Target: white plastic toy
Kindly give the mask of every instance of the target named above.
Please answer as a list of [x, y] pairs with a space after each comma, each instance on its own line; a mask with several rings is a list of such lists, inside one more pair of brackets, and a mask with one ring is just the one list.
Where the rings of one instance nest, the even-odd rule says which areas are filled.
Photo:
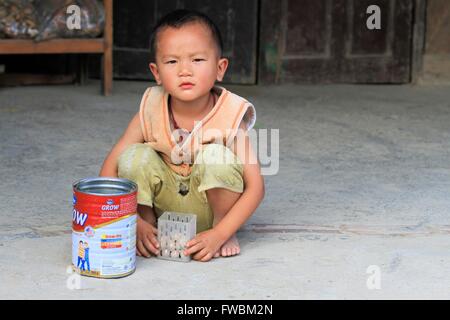
[[158, 241], [160, 245], [160, 251], [157, 257], [162, 259], [187, 262], [191, 260], [191, 256], [185, 256], [183, 252], [188, 241], [195, 237], [196, 233], [196, 215], [187, 213], [175, 212], [164, 212], [158, 219]]

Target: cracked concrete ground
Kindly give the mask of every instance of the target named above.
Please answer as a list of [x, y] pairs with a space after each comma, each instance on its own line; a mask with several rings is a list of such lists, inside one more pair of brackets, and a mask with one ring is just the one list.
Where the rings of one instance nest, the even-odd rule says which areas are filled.
[[[115, 81], [111, 98], [99, 95], [99, 82], [91, 81], [85, 86], [49, 86], [6, 88], [0, 89], [0, 204], [0, 299], [88, 299], [92, 298], [187, 299], [450, 299], [450, 222], [450, 86], [377, 85], [275, 86], [225, 86], [254, 103], [257, 111], [257, 128], [279, 129], [279, 172], [275, 175], [265, 176], [266, 194], [264, 201], [238, 235], [242, 246], [242, 254], [236, 257], [216, 259], [209, 263], [179, 263], [161, 260], [138, 258], [136, 273], [122, 279], [106, 280], [81, 277], [79, 289], [73, 289], [74, 276], [66, 272], [70, 263], [72, 183], [81, 178], [97, 175], [104, 158], [138, 108], [141, 96], [148, 83]], [[371, 267], [376, 266], [381, 280], [375, 283]]]

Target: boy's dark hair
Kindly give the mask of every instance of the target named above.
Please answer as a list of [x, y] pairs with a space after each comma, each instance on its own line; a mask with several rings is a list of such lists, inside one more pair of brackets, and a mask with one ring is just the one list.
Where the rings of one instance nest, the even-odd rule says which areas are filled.
[[164, 28], [167, 27], [179, 28], [186, 24], [194, 22], [198, 22], [204, 25], [210, 30], [219, 52], [219, 56], [222, 56], [223, 46], [222, 39], [220, 31], [216, 25], [209, 17], [204, 14], [200, 12], [189, 10], [181, 9], [173, 11], [164, 16], [157, 22], [152, 31], [150, 42], [151, 57], [152, 61], [156, 61], [156, 41], [158, 33]]

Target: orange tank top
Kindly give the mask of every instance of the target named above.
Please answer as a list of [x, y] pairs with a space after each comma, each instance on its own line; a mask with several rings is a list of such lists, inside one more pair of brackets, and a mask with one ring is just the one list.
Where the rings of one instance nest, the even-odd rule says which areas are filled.
[[218, 97], [212, 109], [201, 121], [197, 121], [191, 133], [185, 134], [180, 142], [180, 134], [183, 134], [180, 128], [171, 129], [170, 110], [168, 103], [169, 95], [161, 86], [148, 87], [142, 98], [139, 111], [141, 126], [145, 141], [149, 145], [159, 153], [170, 168], [180, 175], [185, 176], [190, 175], [194, 159], [203, 146], [210, 143], [219, 143], [231, 147], [240, 125], [243, 120], [247, 131], [254, 126], [256, 119], [256, 112], [254, 106], [245, 99], [221, 87], [216, 86], [211, 89]]

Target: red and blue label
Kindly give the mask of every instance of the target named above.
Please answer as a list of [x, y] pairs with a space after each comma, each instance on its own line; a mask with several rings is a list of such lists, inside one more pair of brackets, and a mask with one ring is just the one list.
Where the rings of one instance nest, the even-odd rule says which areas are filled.
[[95, 229], [99, 228], [131, 215], [136, 214], [137, 202], [137, 192], [125, 195], [109, 196], [102, 196], [83, 193], [75, 190], [73, 196], [72, 230], [82, 233], [87, 225]]

